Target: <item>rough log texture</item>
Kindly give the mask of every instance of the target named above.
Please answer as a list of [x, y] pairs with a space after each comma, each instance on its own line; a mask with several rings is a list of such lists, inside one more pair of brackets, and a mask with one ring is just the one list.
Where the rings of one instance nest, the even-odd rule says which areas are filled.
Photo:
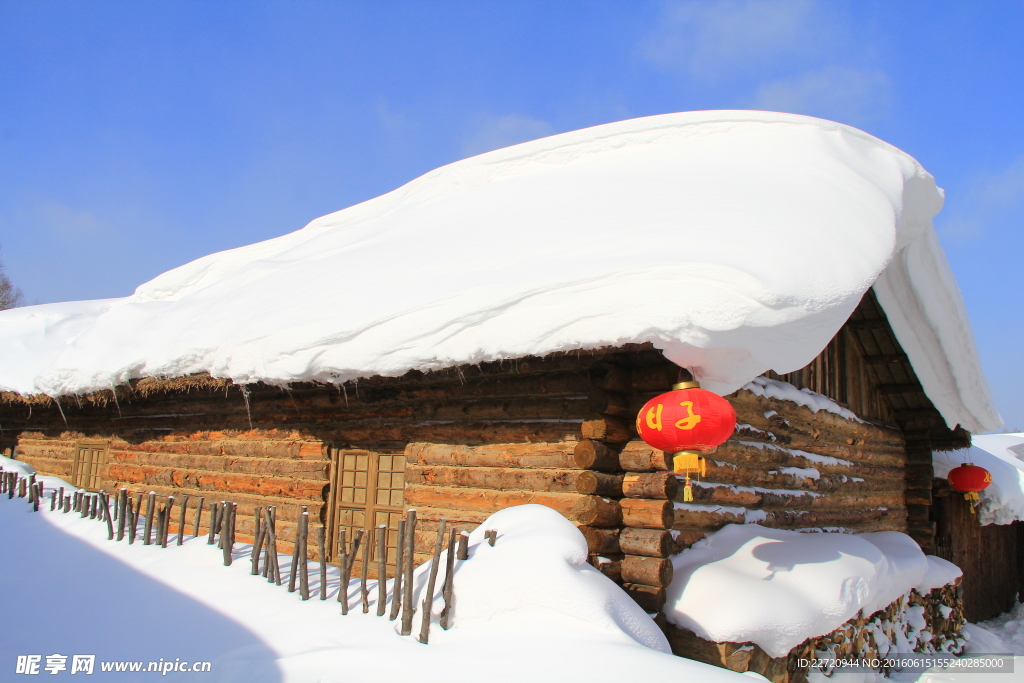
[[626, 554], [622, 561], [621, 568], [621, 575], [624, 582], [666, 587], [671, 583], [673, 569], [671, 561], [663, 558], [630, 555]]
[[623, 495], [630, 498], [673, 499], [678, 492], [679, 486], [677, 479], [672, 473], [660, 473], [628, 474], [622, 479], [621, 488]]

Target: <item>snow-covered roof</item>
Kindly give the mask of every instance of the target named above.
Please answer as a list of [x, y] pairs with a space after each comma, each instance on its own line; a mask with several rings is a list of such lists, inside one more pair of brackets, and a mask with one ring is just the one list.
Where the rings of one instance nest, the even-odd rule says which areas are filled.
[[951, 469], [966, 463], [972, 463], [989, 471], [992, 476], [992, 483], [980, 493], [977, 510], [979, 524], [1007, 524], [1024, 519], [1024, 439], [1024, 433], [973, 435], [971, 448], [965, 450], [933, 452], [934, 476], [945, 478]]
[[337, 381], [566, 350], [649, 341], [680, 366], [692, 367], [707, 388], [727, 394], [770, 368], [781, 374], [804, 367], [825, 347], [872, 285], [927, 394], [949, 424], [984, 432], [1001, 424], [984, 380], [962, 300], [931, 225], [944, 200], [931, 175], [906, 154], [859, 130], [816, 118], [754, 111], [712, 111], [664, 115], [619, 122], [536, 140], [447, 165], [380, 197], [315, 220], [301, 230], [256, 244], [207, 256], [160, 275], [127, 298], [35, 306], [0, 313], [0, 387], [22, 393], [65, 394], [101, 389], [143, 376], [175, 376], [204, 371], [239, 382]]

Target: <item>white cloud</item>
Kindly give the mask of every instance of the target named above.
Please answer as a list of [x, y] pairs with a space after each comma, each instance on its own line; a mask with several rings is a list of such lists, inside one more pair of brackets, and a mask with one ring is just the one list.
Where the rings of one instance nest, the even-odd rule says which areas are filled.
[[462, 152], [465, 157], [473, 156], [497, 149], [555, 134], [555, 128], [548, 122], [517, 114], [509, 114], [486, 119], [463, 141]]
[[810, 115], [855, 124], [875, 120], [884, 117], [892, 101], [892, 85], [886, 73], [880, 70], [864, 70], [841, 66], [829, 66], [818, 70], [809, 71], [792, 78], [777, 80], [761, 84], [754, 95], [754, 108]]
[[947, 193], [948, 218], [943, 219], [943, 213], [939, 217], [940, 234], [963, 243], [984, 235], [989, 229], [1024, 228], [1024, 153], [1007, 166], [999, 171], [980, 173], [971, 178], [962, 192], [951, 191]]
[[112, 230], [112, 226], [107, 222], [102, 220], [89, 210], [76, 210], [55, 201], [46, 201], [39, 204], [36, 210], [37, 219], [51, 232], [66, 238], [90, 238], [108, 234]]
[[654, 63], [671, 71], [681, 71], [695, 78], [708, 80], [762, 71], [788, 59], [818, 55], [828, 48], [831, 29], [816, 0], [725, 0], [721, 2], [690, 1], [667, 4], [663, 21], [641, 44], [641, 53]]

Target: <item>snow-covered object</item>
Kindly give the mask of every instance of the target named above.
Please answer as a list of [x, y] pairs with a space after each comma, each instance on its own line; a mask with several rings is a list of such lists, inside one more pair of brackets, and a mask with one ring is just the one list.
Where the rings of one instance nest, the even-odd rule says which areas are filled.
[[[470, 535], [471, 556], [455, 573], [454, 590], [458, 597], [455, 627], [502, 630], [506, 622], [522, 624], [543, 623], [604, 632], [605, 636], [627, 637], [638, 644], [667, 653], [672, 652], [667, 639], [650, 617], [615, 583], [588, 564], [588, 544], [580, 531], [562, 515], [546, 506], [530, 504], [507, 508], [493, 514]], [[487, 529], [499, 531], [493, 547], [483, 540]], [[444, 576], [444, 567], [440, 567], [438, 587]], [[426, 574], [429, 563], [420, 568]]]
[[[476, 565], [475, 579], [504, 578], [518, 570], [530, 572], [539, 585], [456, 582], [456, 623], [448, 632], [433, 623], [428, 647], [398, 633], [398, 622], [375, 616], [377, 590], [370, 581], [370, 614], [361, 613], [357, 578], [349, 586], [351, 613], [341, 617], [337, 603], [338, 569], [328, 566], [329, 600], [319, 601], [319, 565], [310, 561], [311, 601], [250, 573], [250, 545], [236, 544], [233, 566], [223, 567], [221, 551], [201, 537], [168, 547], [108, 541], [104, 522], [48, 510], [48, 504], [33, 514], [24, 499], [0, 497], [0, 543], [17, 550], [17, 560], [0, 565], [0, 593], [6, 618], [0, 618], [0, 659], [9, 663], [26, 654], [57, 654], [96, 653], [96, 672], [86, 680], [127, 680], [131, 677], [101, 673], [101, 661], [211, 661], [213, 670], [199, 677], [212, 682], [283, 683], [348, 683], [352, 681], [447, 683], [594, 680], [623, 680], [635, 677], [720, 683], [751, 681], [739, 674], [642, 646], [638, 640], [652, 641], [664, 650], [664, 637], [643, 612], [609, 579], [567, 561], [576, 551], [560, 515], [528, 511], [486, 521], [500, 531], [493, 549], [474, 537], [471, 559], [460, 563], [456, 576]], [[124, 628], [125, 612], [110, 605], [143, 605], [159, 616], [142, 628]], [[89, 614], [89, 628], [82, 628], [82, 619], [53, 617], [67, 612], [70, 603], [77, 614]], [[172, 673], [156, 677], [170, 681], [196, 680], [194, 673]], [[283, 572], [289, 572], [290, 555], [278, 556]], [[21, 468], [0, 457], [0, 468]], [[414, 634], [419, 632], [421, 611], [416, 612]], [[47, 480], [47, 498], [51, 487], [67, 483]], [[531, 536], [538, 540], [537, 550], [525, 540]], [[515, 596], [494, 596], [514, 589]], [[501, 550], [502, 544], [523, 554]], [[581, 606], [571, 599], [593, 601]]]
[[678, 365], [694, 368], [706, 387], [724, 395], [769, 369], [782, 373], [802, 368], [826, 346], [874, 282], [881, 282], [880, 299], [926, 390], [948, 423], [976, 432], [999, 426], [960, 297], [930, 223], [944, 201], [932, 178], [914, 159], [876, 138], [842, 124], [796, 115], [747, 111], [714, 111], [663, 115], [608, 124], [525, 143], [450, 164], [383, 196], [315, 220], [304, 229], [264, 242], [204, 257], [155, 278], [124, 299], [30, 307], [0, 313], [0, 387], [23, 393], [65, 394], [107, 388], [133, 378], [207, 372], [239, 382], [336, 381], [581, 348], [650, 341]]
[[972, 446], [966, 450], [933, 452], [933, 464], [935, 477], [945, 478], [952, 469], [969, 462], [988, 470], [992, 478], [991, 484], [979, 493], [979, 503], [976, 508], [980, 525], [997, 524], [1007, 524], [1024, 519], [1024, 460], [1024, 433], [972, 436]]
[[[884, 608], [914, 588], [923, 589], [926, 577], [933, 581], [945, 569], [940, 564], [932, 574], [932, 558], [926, 558], [912, 538], [897, 532], [880, 532], [861, 534], [810, 534], [746, 524], [726, 526], [673, 558], [674, 578], [669, 587], [665, 613], [669, 621], [713, 642], [754, 642], [772, 657], [780, 657], [808, 638], [829, 633], [860, 613], [866, 616]], [[955, 580], [954, 572], [941, 574]]]
[[841, 406], [834, 401], [823, 395], [806, 388], [800, 389], [791, 384], [766, 377], [756, 377], [741, 388], [760, 396], [789, 401], [808, 408], [813, 412], [822, 410], [836, 414], [847, 419], [863, 422], [858, 416], [848, 409]]
[[962, 576], [963, 572], [958, 566], [942, 558], [935, 556], [927, 556], [928, 564], [928, 570], [916, 588], [919, 593], [924, 595], [934, 589], [953, 583]]

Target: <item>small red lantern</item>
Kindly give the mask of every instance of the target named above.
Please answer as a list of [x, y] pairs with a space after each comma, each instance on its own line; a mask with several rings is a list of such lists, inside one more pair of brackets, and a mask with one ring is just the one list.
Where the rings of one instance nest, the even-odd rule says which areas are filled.
[[639, 412], [636, 423], [638, 434], [646, 443], [656, 449], [675, 454], [673, 460], [674, 472], [687, 475], [684, 490], [684, 500], [692, 500], [690, 473], [704, 474], [706, 464], [698, 452], [710, 450], [725, 442], [733, 434], [736, 424], [736, 414], [730, 403], [714, 393], [699, 388], [699, 383], [691, 381], [676, 384], [671, 391], [648, 401]]
[[[952, 489], [965, 494], [964, 498], [970, 502], [979, 500], [978, 492], [987, 488], [992, 483], [991, 475], [987, 470], [972, 463], [966, 463], [952, 469], [948, 474], [947, 478]], [[974, 512], [973, 503], [970, 510]]]

